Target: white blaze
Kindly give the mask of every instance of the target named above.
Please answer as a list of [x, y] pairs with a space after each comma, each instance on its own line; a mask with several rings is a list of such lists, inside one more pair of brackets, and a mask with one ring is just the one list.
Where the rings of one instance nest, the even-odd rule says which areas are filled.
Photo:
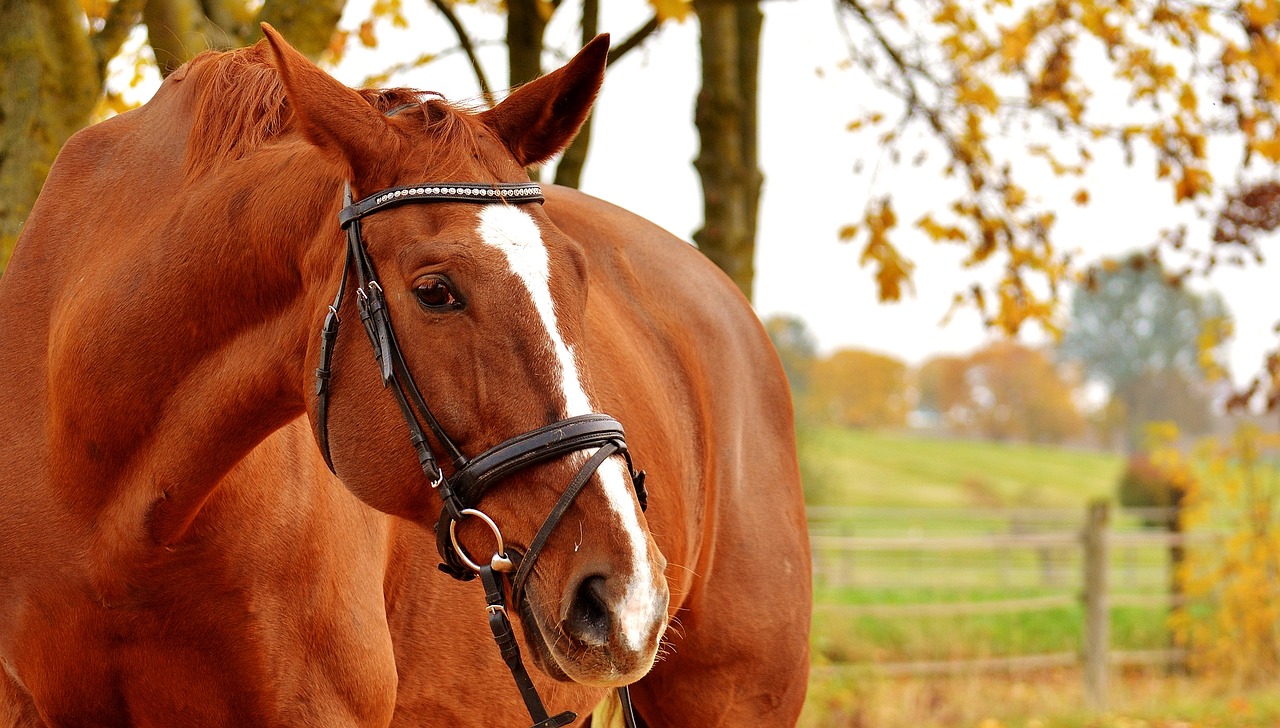
[[[481, 208], [478, 231], [484, 243], [504, 253], [511, 270], [524, 284], [548, 337], [549, 351], [558, 370], [565, 402], [566, 418], [595, 412], [582, 386], [573, 350], [564, 341], [560, 333], [549, 285], [549, 257], [539, 229], [531, 216], [514, 206], [494, 204]], [[632, 566], [622, 603], [616, 607], [622, 623], [623, 633], [632, 649], [640, 649], [649, 626], [657, 616], [653, 612], [659, 605], [650, 570], [646, 568], [647, 540], [638, 520], [627, 473], [615, 455], [601, 465], [597, 473], [612, 511], [617, 515], [632, 550]], [[585, 451], [577, 456], [580, 464], [595, 451]]]

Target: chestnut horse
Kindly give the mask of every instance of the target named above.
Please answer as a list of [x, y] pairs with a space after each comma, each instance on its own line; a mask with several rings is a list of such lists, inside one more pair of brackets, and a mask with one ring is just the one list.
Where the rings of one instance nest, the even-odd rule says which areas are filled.
[[[202, 55], [167, 78], [150, 103], [78, 133], [62, 149], [0, 284], [0, 726], [523, 726], [531, 722], [487, 628], [484, 590], [437, 571], [436, 525], [461, 462], [513, 437], [599, 412], [625, 426], [625, 450], [581, 447], [512, 472], [472, 506], [491, 516], [514, 553], [527, 552], [551, 511], [560, 510], [520, 599], [515, 632], [547, 709], [587, 715], [612, 687], [630, 683], [637, 713], [647, 726], [782, 726], [796, 723], [807, 683], [810, 567], [787, 387], [777, 358], [745, 298], [695, 249], [640, 218], [576, 191], [549, 187], [544, 200], [510, 198], [502, 190], [529, 189], [526, 170], [565, 148], [586, 116], [602, 79], [608, 39], [598, 37], [564, 67], [516, 91], [494, 109], [477, 114], [416, 91], [351, 91], [309, 62], [267, 28], [268, 39], [249, 49]], [[379, 209], [359, 220], [359, 244], [377, 278], [404, 367], [386, 379], [357, 321], [371, 289], [353, 273], [340, 216], [346, 186], [357, 200], [389, 187], [458, 183], [491, 200], [433, 199]], [[386, 385], [413, 381], [436, 420], [415, 452], [406, 428], [418, 405], [403, 410]], [[481, 519], [449, 519], [466, 554], [481, 562], [501, 551]], [[319, 334], [337, 290], [347, 292], [334, 314], [346, 323], [328, 346]], [[648, 508], [642, 511], [628, 458], [647, 472]], [[430, 454], [439, 455], [439, 479], [425, 477]]]

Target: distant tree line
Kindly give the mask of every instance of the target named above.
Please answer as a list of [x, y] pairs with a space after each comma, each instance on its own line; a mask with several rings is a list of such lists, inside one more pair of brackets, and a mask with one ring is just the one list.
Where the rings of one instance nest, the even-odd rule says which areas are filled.
[[765, 321], [792, 384], [797, 417], [803, 424], [866, 428], [900, 428], [909, 425], [988, 439], [1056, 443], [1090, 440], [1099, 445], [1134, 452], [1143, 447], [1144, 429], [1150, 422], [1172, 422], [1186, 435], [1208, 432], [1213, 424], [1215, 382], [1222, 377], [1220, 348], [1230, 332], [1230, 318], [1220, 297], [1192, 292], [1168, 275], [1157, 261], [1143, 255], [1133, 255], [1101, 264], [1073, 300], [1070, 318], [1058, 344], [1039, 348], [1008, 340], [996, 340], [969, 354], [934, 356], [915, 368], [887, 354], [848, 348], [821, 355], [815, 337], [800, 318], [778, 315]]

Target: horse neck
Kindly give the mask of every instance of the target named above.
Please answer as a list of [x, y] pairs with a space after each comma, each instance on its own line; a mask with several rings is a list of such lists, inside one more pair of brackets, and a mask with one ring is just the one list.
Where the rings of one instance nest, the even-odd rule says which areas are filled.
[[[58, 383], [49, 394], [53, 487], [128, 538], [167, 544], [180, 538], [227, 471], [266, 436], [303, 412], [307, 346], [324, 307], [320, 290], [335, 287], [343, 249], [336, 221], [339, 176], [302, 143], [285, 144], [189, 181], [174, 179], [174, 194], [126, 201], [138, 214], [104, 246], [97, 230], [97, 248], [61, 258], [76, 260], [82, 276], [66, 275], [63, 281], [96, 281], [96, 285], [70, 285], [50, 319], [49, 381]], [[332, 247], [325, 256], [312, 251], [316, 245]]]

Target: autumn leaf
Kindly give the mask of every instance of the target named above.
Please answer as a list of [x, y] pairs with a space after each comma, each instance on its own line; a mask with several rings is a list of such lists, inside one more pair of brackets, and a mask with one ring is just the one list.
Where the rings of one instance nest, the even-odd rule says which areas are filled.
[[862, 251], [859, 263], [864, 267], [870, 264], [875, 271], [878, 298], [882, 303], [901, 300], [903, 286], [910, 286], [910, 278], [914, 265], [900, 254], [888, 239], [888, 232], [897, 225], [897, 217], [889, 200], [883, 199], [870, 206], [864, 219], [864, 225], [868, 234], [868, 240]]
[[372, 48], [376, 47], [378, 43], [374, 28], [374, 22], [371, 20], [366, 20], [360, 26], [358, 32], [358, 36], [362, 45], [367, 48]]
[[962, 229], [955, 226], [939, 224], [931, 214], [927, 213], [916, 222], [916, 226], [928, 235], [934, 242], [963, 242], [968, 238]]
[[327, 54], [326, 61], [331, 64], [336, 65], [340, 63], [345, 55], [350, 33], [345, 30], [337, 30], [332, 35], [328, 46], [325, 52]]
[[669, 20], [674, 20], [681, 23], [690, 16], [693, 10], [692, 0], [649, 0], [657, 18], [660, 23]]
[[1189, 167], [1183, 169], [1183, 174], [1175, 186], [1175, 199], [1180, 202], [1197, 196], [1205, 191], [1211, 179], [1207, 173], [1195, 168]]

